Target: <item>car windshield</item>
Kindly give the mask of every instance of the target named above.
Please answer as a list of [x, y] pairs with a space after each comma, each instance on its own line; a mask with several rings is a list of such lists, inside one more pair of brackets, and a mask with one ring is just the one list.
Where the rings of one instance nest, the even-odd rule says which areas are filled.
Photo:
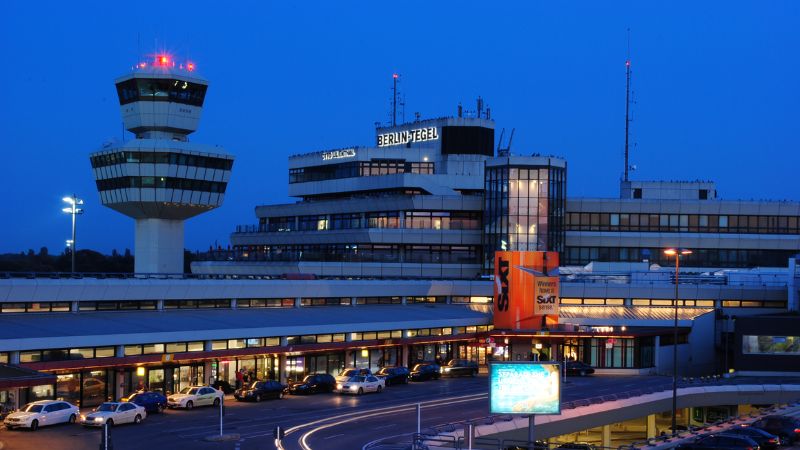
[[363, 376], [353, 376], [347, 381], [352, 382], [363, 382], [365, 381], [365, 377]]
[[390, 373], [390, 369], [386, 368], [381, 368], [377, 373], [377, 374], [382, 375], [388, 374]]
[[341, 372], [340, 376], [350, 376], [356, 373], [356, 369], [348, 369]]
[[416, 365], [415, 366], [413, 370], [415, 371], [418, 371], [422, 369], [428, 365], [422, 364], [418, 364]]
[[189, 394], [191, 395], [196, 394], [198, 389], [196, 388], [192, 388], [188, 387], [183, 389], [179, 392], [182, 394]]
[[309, 375], [304, 378], [303, 378], [302, 382], [305, 383], [309, 383], [313, 381], [314, 377], [313, 375]]
[[128, 399], [127, 401], [133, 402], [133, 401], [141, 396], [141, 394], [135, 393], [126, 398]]
[[117, 407], [117, 403], [103, 403], [95, 410], [98, 411], [105, 411], [110, 412], [115, 411]]
[[261, 382], [262, 381], [255, 381], [250, 385], [250, 389], [256, 389]]
[[37, 413], [42, 411], [43, 405], [39, 404], [29, 404], [24, 407], [23, 411], [28, 412], [35, 412]]

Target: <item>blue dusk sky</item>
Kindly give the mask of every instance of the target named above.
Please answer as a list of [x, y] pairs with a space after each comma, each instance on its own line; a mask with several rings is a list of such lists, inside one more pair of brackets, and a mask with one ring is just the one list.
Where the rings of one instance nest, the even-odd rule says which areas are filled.
[[63, 196], [74, 192], [85, 200], [85, 214], [78, 219], [78, 246], [107, 252], [133, 247], [133, 220], [100, 205], [87, 155], [111, 139], [122, 139], [121, 120], [113, 81], [141, 59], [162, 50], [196, 62], [198, 72], [211, 80], [199, 131], [190, 136], [193, 142], [222, 145], [237, 158], [223, 207], [187, 221], [185, 248], [202, 251], [215, 243], [226, 246], [236, 224], [255, 224], [254, 206], [287, 201], [288, 155], [374, 142], [374, 122], [389, 119], [391, 74], [400, 72], [406, 119], [454, 115], [459, 101], [471, 110], [480, 94], [491, 108], [498, 130], [516, 128], [512, 152], [562, 155], [569, 161], [568, 190], [569, 196], [616, 196], [623, 165], [626, 31], [630, 27], [634, 94], [631, 163], [637, 166], [632, 179], [715, 180], [722, 199], [800, 200], [797, 172], [800, 165], [800, 1], [552, 2], [537, 1], [365, 2], [154, 2], [0, 1], [0, 47], [4, 58], [0, 72], [0, 142], [5, 170], [0, 185], [3, 200], [0, 253], [47, 247], [59, 253], [70, 233], [70, 218], [61, 212]]

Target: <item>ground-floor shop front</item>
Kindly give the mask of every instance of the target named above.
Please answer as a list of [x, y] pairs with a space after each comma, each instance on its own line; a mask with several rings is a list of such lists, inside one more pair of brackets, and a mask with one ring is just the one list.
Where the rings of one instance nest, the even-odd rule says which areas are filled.
[[[105, 401], [119, 400], [132, 392], [143, 389], [171, 394], [189, 386], [214, 384], [234, 389], [251, 381], [275, 379], [285, 383], [300, 381], [309, 374], [326, 373], [336, 376], [345, 368], [367, 368], [374, 372], [383, 367], [406, 366], [410, 368], [421, 362], [433, 362], [442, 364], [454, 358], [471, 359], [485, 365], [490, 354], [473, 335], [455, 341], [410, 339], [406, 342], [395, 340], [356, 346], [343, 344], [335, 348], [318, 349], [312, 348], [272, 348], [266, 353], [239, 354], [234, 350], [193, 354], [190, 359], [181, 359], [181, 355], [164, 355], [160, 358], [116, 358], [113, 365], [103, 366], [101, 359], [37, 363], [37, 369], [55, 376], [55, 381], [22, 388], [12, 394], [17, 405], [44, 399], [61, 399], [82, 407], [94, 407]], [[10, 395], [1, 393], [1, 402]]]

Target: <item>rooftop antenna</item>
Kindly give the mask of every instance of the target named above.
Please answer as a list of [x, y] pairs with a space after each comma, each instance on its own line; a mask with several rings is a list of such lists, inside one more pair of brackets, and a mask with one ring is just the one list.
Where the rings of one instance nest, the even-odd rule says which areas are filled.
[[393, 75], [393, 86], [392, 109], [392, 127], [396, 126], [397, 108], [397, 85], [399, 74], [395, 73]]
[[482, 115], [483, 105], [483, 99], [479, 96], [478, 95], [477, 102], [477, 108], [476, 117], [480, 119]]
[[461, 118], [462, 116], [463, 118], [463, 108], [461, 103], [459, 101], [457, 109], [457, 117]]
[[502, 127], [501, 131], [497, 147], [497, 152], [499, 153], [502, 149], [502, 144], [504, 136], [505, 129], [503, 128]]
[[506, 148], [506, 150], [510, 155], [511, 147], [515, 130], [515, 128], [512, 128], [509, 139], [508, 144]]
[[625, 120], [625, 133], [624, 156], [624, 176], [623, 181], [629, 181], [629, 136], [630, 114], [630, 95], [631, 73], [630, 44], [630, 27], [627, 30], [627, 47], [626, 70], [626, 97]]

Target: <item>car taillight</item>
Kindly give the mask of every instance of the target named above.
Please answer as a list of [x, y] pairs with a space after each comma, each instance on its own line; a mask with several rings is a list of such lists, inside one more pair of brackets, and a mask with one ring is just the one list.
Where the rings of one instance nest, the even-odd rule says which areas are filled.
[[771, 438], [767, 441], [770, 443], [775, 443], [778, 441], [774, 438]]
[[747, 450], [754, 450], [753, 447], [747, 447]]
[[794, 433], [800, 433], [800, 428], [795, 428], [794, 431]]

